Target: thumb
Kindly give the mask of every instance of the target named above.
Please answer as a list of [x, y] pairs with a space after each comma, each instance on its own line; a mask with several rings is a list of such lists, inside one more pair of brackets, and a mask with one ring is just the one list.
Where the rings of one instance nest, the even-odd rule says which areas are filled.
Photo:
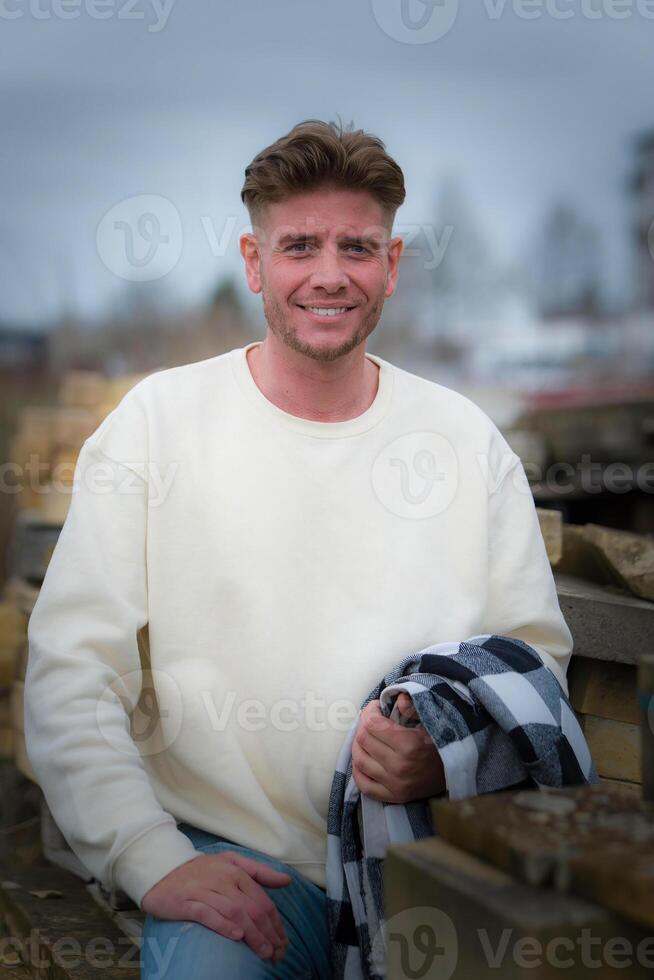
[[230, 861], [238, 866], [248, 873], [253, 879], [263, 886], [273, 888], [286, 886], [291, 883], [292, 879], [289, 873], [278, 871], [264, 863], [240, 854], [229, 854]]
[[416, 709], [410, 696], [405, 692], [399, 692], [397, 699], [397, 708], [401, 718], [401, 721], [405, 723], [408, 721], [419, 720]]

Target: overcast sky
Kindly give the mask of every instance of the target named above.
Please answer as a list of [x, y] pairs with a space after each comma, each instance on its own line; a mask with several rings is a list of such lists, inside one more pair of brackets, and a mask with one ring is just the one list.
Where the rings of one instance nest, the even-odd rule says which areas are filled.
[[[143, 255], [148, 240], [169, 234], [160, 256], [172, 269], [157, 282], [183, 302], [200, 301], [220, 278], [232, 272], [242, 277], [236, 237], [248, 220], [239, 198], [244, 168], [256, 152], [306, 117], [341, 118], [380, 136], [404, 170], [408, 196], [396, 219], [400, 225], [433, 222], [437, 182], [448, 173], [459, 176], [492, 246], [507, 260], [521, 249], [545, 208], [555, 199], [571, 200], [604, 231], [610, 284], [617, 290], [627, 280], [629, 211], [626, 183], [633, 167], [633, 138], [654, 126], [654, 1], [643, 0], [466, 0], [460, 9], [449, 0], [257, 0], [0, 0], [0, 270], [0, 321], [33, 324], [66, 308], [81, 316], [97, 316], [120, 296], [126, 285], [116, 238], [140, 209], [156, 216], [158, 228], [146, 223], [140, 244], [134, 227], [133, 253]], [[121, 205], [123, 200], [146, 195], [148, 207]]]

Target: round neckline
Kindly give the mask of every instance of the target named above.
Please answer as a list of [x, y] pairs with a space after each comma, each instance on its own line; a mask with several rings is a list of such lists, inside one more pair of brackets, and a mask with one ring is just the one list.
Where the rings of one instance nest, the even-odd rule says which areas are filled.
[[252, 375], [247, 359], [247, 353], [254, 347], [260, 345], [261, 341], [254, 341], [243, 347], [232, 350], [231, 355], [232, 368], [238, 385], [250, 402], [288, 428], [319, 438], [336, 438], [358, 434], [367, 431], [385, 416], [389, 407], [392, 393], [393, 379], [392, 364], [379, 357], [366, 352], [365, 356], [375, 363], [379, 368], [377, 393], [370, 406], [361, 414], [353, 418], [334, 422], [313, 420], [294, 415], [280, 408], [268, 399], [259, 388]]

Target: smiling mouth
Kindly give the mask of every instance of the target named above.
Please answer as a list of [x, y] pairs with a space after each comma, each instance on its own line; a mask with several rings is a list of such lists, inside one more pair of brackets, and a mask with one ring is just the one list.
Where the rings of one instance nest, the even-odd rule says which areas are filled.
[[323, 317], [326, 319], [342, 315], [355, 308], [352, 306], [328, 307], [316, 306], [305, 306], [298, 304], [305, 312], [309, 312], [315, 316]]

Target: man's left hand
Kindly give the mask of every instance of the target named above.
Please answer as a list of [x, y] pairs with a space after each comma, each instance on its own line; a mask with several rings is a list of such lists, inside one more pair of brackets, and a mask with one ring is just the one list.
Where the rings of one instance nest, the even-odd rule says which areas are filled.
[[[422, 725], [407, 728], [382, 715], [379, 700], [368, 703], [362, 712], [352, 748], [353, 774], [356, 783], [362, 793], [376, 800], [400, 804], [437, 795], [445, 789], [444, 769], [438, 750]], [[416, 713], [411, 698], [402, 691], [397, 699], [400, 715], [415, 719]]]

